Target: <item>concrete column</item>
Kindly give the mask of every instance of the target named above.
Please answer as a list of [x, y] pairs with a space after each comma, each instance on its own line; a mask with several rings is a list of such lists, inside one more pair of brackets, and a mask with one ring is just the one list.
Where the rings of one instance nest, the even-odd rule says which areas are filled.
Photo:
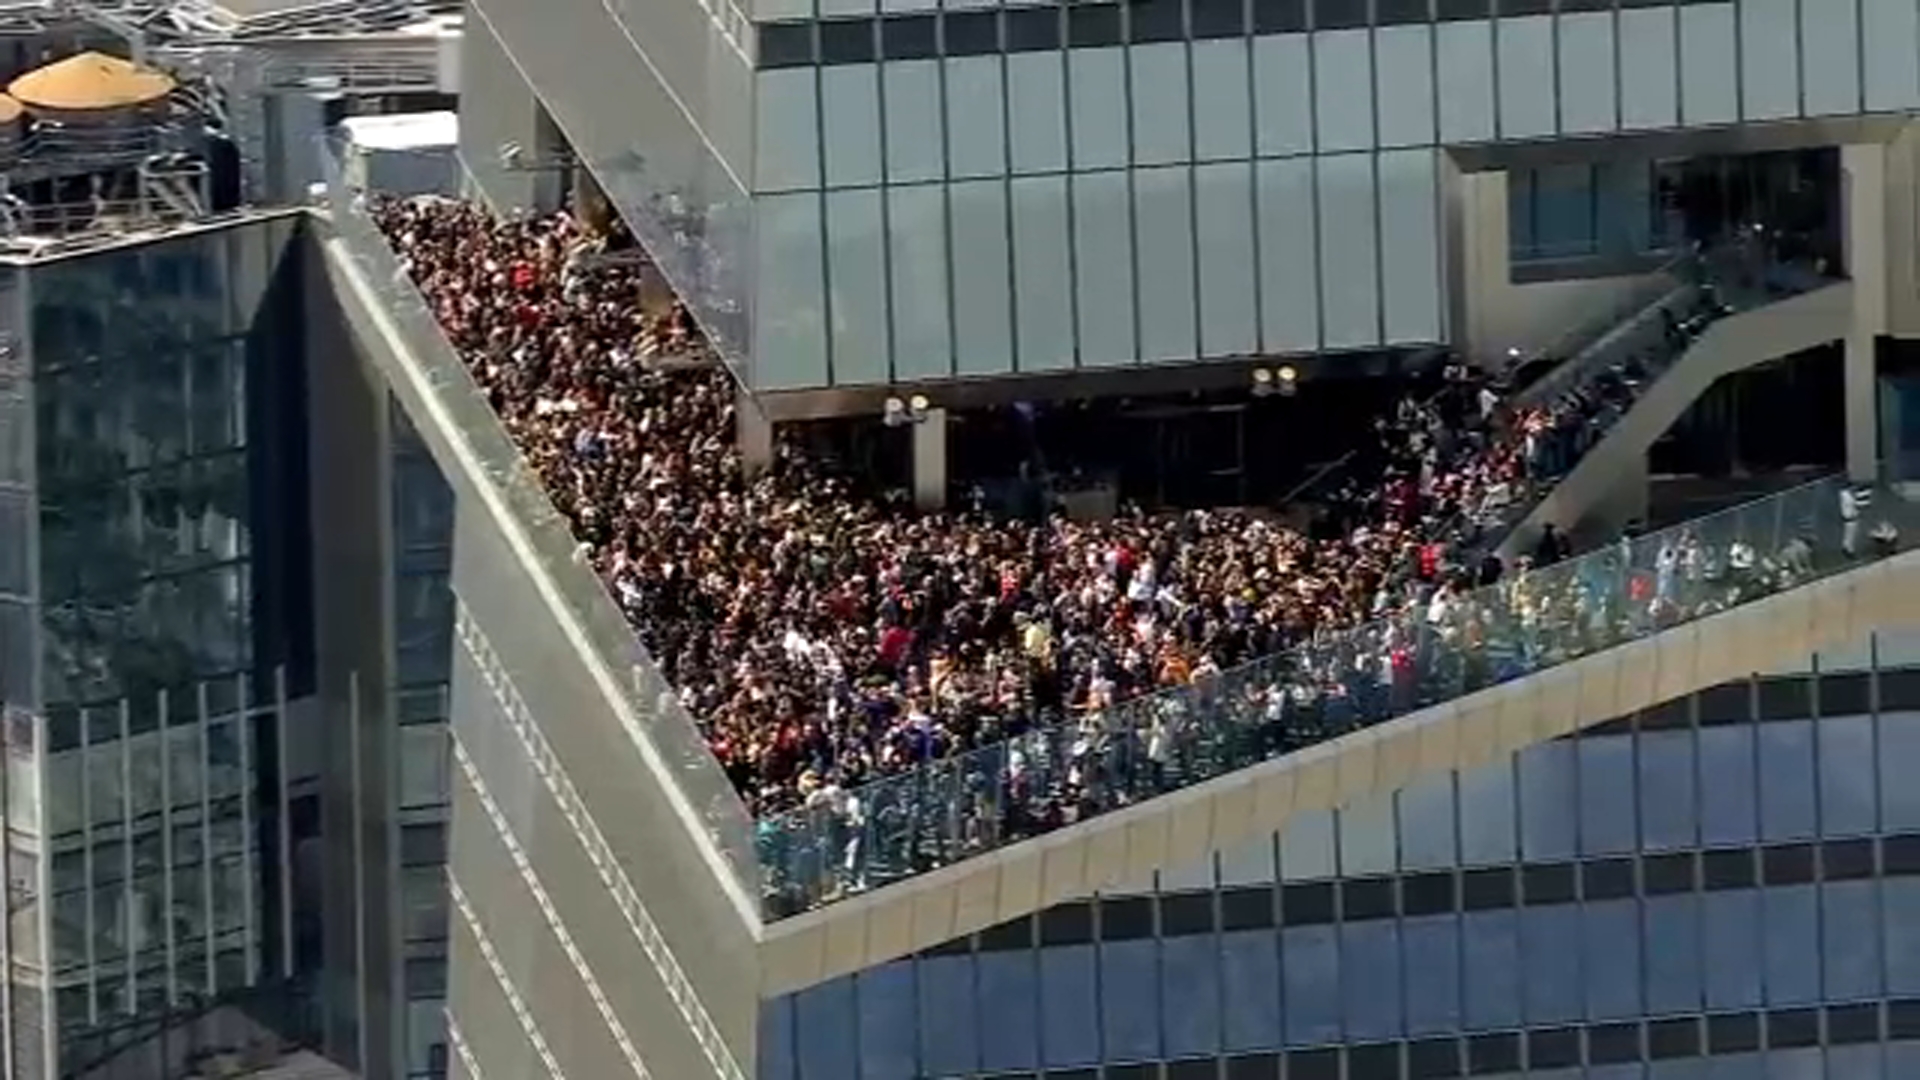
[[947, 447], [948, 417], [945, 408], [930, 408], [923, 421], [912, 426], [912, 459], [913, 495], [916, 506], [924, 510], [943, 509], [946, 503], [948, 475]]
[[[500, 212], [545, 212], [558, 208], [564, 184], [564, 171], [549, 167], [564, 148], [557, 129], [485, 20], [469, 18], [463, 32], [459, 95], [463, 104], [458, 145], [476, 194]], [[517, 144], [530, 168], [509, 168], [502, 160], [502, 147]]]
[[736, 438], [742, 460], [743, 471], [749, 479], [757, 478], [772, 467], [774, 455], [774, 432], [772, 423], [754, 400], [743, 392], [737, 396], [735, 408]]
[[1888, 230], [1887, 147], [1882, 144], [1855, 144], [1841, 148], [1842, 194], [1846, 268], [1853, 282], [1853, 319], [1843, 349], [1847, 471], [1854, 481], [1870, 481], [1877, 475], [1878, 433], [1876, 338], [1889, 332], [1889, 239]]

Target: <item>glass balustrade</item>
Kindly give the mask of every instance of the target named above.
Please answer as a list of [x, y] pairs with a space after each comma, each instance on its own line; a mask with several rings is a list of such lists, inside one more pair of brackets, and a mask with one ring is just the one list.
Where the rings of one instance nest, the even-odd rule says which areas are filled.
[[1510, 681], [1882, 558], [1912, 546], [1920, 532], [1920, 507], [1883, 488], [1852, 521], [1842, 518], [1841, 480], [1830, 478], [1470, 591], [1442, 591], [1414, 610], [1314, 641], [1205, 680], [1135, 699], [1094, 714], [1059, 718], [1003, 742], [844, 792], [818, 795], [816, 804], [760, 823], [758, 841], [771, 919], [808, 910], [1232, 772], [1468, 693]]

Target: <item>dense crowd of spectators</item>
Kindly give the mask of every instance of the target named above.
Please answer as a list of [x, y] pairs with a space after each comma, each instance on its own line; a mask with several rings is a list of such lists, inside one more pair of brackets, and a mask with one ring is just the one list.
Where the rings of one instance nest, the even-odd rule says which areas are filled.
[[678, 307], [647, 314], [638, 302], [638, 270], [630, 261], [598, 257], [608, 244], [566, 215], [500, 220], [473, 205], [437, 199], [375, 202], [376, 218], [575, 535], [754, 811], [761, 816], [832, 799], [858, 784], [1171, 685], [1187, 684], [1253, 658], [1377, 618], [1444, 611], [1450, 598], [1499, 576], [1500, 566], [1478, 554], [1471, 523], [1526, 471], [1530, 437], [1492, 396], [1468, 380], [1378, 420], [1363, 463], [1329, 501], [1338, 527], [1309, 534], [1251, 511], [1124, 512], [1111, 520], [1012, 522], [973, 512], [918, 512], [781, 444], [770, 469], [750, 477], [735, 442], [736, 391], [724, 369], [658, 364], [656, 355], [698, 348], [697, 328]]

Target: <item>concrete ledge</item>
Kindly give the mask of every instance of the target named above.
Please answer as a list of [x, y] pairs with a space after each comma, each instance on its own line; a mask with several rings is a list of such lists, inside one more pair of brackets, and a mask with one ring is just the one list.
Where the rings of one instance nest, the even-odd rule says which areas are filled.
[[1428, 774], [1491, 763], [1535, 743], [1559, 737], [1700, 689], [1778, 667], [1920, 613], [1920, 552], [1907, 552], [1596, 654], [1113, 813], [769, 925], [761, 944], [762, 996], [776, 996], [873, 966], [1205, 854], [1237, 847], [1257, 835], [1283, 829], [1294, 814], [1343, 806], [1391, 793]]

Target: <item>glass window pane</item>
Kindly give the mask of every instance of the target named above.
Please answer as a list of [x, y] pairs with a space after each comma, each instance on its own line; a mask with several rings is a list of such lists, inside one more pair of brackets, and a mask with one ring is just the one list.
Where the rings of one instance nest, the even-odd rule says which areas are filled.
[[1005, 373], [1013, 370], [1012, 322], [1006, 188], [999, 180], [953, 183], [949, 188], [949, 212], [951, 216], [953, 313], [951, 322], [957, 374], [965, 375]]
[[899, 379], [943, 378], [950, 376], [952, 347], [948, 315], [948, 262], [946, 209], [943, 190], [938, 184], [890, 188], [887, 194], [892, 290], [894, 378]]
[[1703, 785], [1700, 792], [1702, 842], [1708, 845], [1743, 845], [1753, 843], [1758, 837], [1758, 784], [1755, 764], [1753, 727], [1749, 725], [1703, 728], [1699, 733], [1699, 775], [1713, 778], [1713, 783]]
[[1449, 1033], [1459, 1029], [1463, 1018], [1461, 1004], [1460, 932], [1457, 918], [1451, 914], [1406, 918], [1403, 924], [1402, 941], [1404, 957], [1407, 1035], [1416, 1036]]
[[1056, 370], [1072, 366], [1074, 355], [1070, 263], [1068, 252], [1067, 178], [1050, 176], [1018, 178], [1010, 183], [1015, 282], [1017, 343], [1019, 369], [1024, 372]]
[[1650, 1013], [1661, 1014], [1694, 1011], [1701, 1008], [1703, 996], [1699, 897], [1692, 894], [1647, 897], [1644, 903], [1647, 1008]]
[[1255, 291], [1255, 253], [1252, 169], [1247, 162], [1197, 166], [1193, 179], [1199, 284], [1200, 349], [1203, 356], [1248, 355], [1258, 349], [1258, 298]]
[[1311, 810], [1295, 814], [1289, 818], [1287, 827], [1280, 837], [1279, 858], [1282, 877], [1287, 881], [1305, 881], [1334, 877], [1337, 872], [1336, 836], [1333, 810]]
[[1007, 106], [1012, 172], [1020, 173], [1057, 171], [1066, 167], [1066, 126], [1061, 53], [1054, 51], [1011, 54], [1006, 58]]
[[805, 194], [757, 197], [755, 206], [757, 255], [755, 283], [757, 294], [753, 324], [756, 379], [762, 387], [772, 389], [822, 386], [827, 378], [825, 296], [822, 282], [823, 234], [820, 201], [817, 195]]
[[1187, 167], [1134, 170], [1134, 222], [1137, 250], [1150, 255], [1139, 260], [1138, 294], [1140, 335], [1136, 356], [1144, 360], [1192, 360], [1198, 353], [1193, 239], [1194, 211]]
[[1046, 948], [1039, 951], [1040, 991], [1040, 1009], [1042, 1021], [1043, 1064], [1052, 1067], [1086, 1065], [1100, 1060], [1096, 995], [1094, 947], [1089, 944]]
[[858, 1009], [861, 1077], [865, 1080], [912, 1080], [917, 1075], [915, 1037], [915, 975], [911, 961], [897, 961], [858, 973], [856, 988]]
[[1694, 846], [1697, 837], [1695, 735], [1693, 731], [1650, 731], [1638, 734], [1638, 794], [1642, 843], [1647, 851], [1673, 850]]
[[1603, 736], [1578, 739], [1580, 826], [1580, 846], [1583, 854], [1588, 856], [1630, 853], [1636, 848], [1633, 742], [1631, 736]]
[[1252, 129], [1251, 105], [1248, 83], [1248, 48], [1245, 40], [1209, 40], [1192, 43], [1194, 154], [1198, 161], [1242, 159], [1250, 156]]
[[1821, 831], [1826, 836], [1871, 834], [1876, 828], [1876, 817], [1872, 718], [1867, 716], [1825, 718], [1817, 723], [1820, 812]]
[[1218, 943], [1212, 935], [1184, 935], [1162, 939], [1160, 946], [1160, 994], [1166, 1055], [1171, 1058], [1211, 1054], [1220, 1048], [1222, 1015], [1220, 996], [1222, 973]]
[[800, 1080], [833, 1080], [857, 1074], [856, 1025], [852, 977], [842, 977], [803, 990], [794, 995], [796, 1004], [795, 1028]]
[[1312, 65], [1308, 55], [1307, 38], [1303, 35], [1255, 36], [1252, 51], [1254, 70], [1256, 149], [1261, 157], [1309, 153], [1313, 148], [1313, 119]]
[[1192, 157], [1189, 128], [1187, 45], [1181, 41], [1130, 46], [1129, 73], [1131, 88], [1133, 159], [1134, 165], [1167, 165], [1189, 161]]
[[1815, 752], [1812, 721], [1801, 720], [1761, 724], [1757, 727], [1760, 776], [1760, 807], [1763, 839], [1772, 842], [1813, 837], [1817, 830], [1817, 806], [1814, 781]]
[[888, 382], [891, 377], [887, 330], [887, 293], [881, 192], [873, 189], [828, 192], [826, 205], [832, 374], [835, 385], [868, 385]]
[[924, 957], [916, 962], [918, 997], [918, 1026], [922, 1066], [935, 1075], [970, 1073], [981, 1067], [976, 1039], [977, 1025], [974, 990], [974, 957], [970, 955]]
[[976, 1013], [980, 1032], [993, 1034], [979, 1041], [980, 1067], [984, 1070], [1032, 1069], [1038, 1064], [1038, 1040], [1039, 984], [1034, 954], [1027, 951], [981, 953], [977, 959]]
[[1101, 1003], [1101, 1025], [1105, 1046], [1101, 1060], [1109, 1062], [1151, 1061], [1160, 1059], [1159, 1018], [1160, 1012], [1157, 943], [1150, 939], [1103, 943], [1100, 947], [1099, 988]]
[[824, 146], [825, 180], [829, 186], [873, 185], [881, 181], [879, 106], [876, 65], [860, 64], [819, 68], [821, 103], [821, 134]]
[[886, 169], [889, 182], [912, 182], [939, 179], [944, 169], [942, 118], [938, 59], [889, 61], [882, 64], [882, 84], [885, 97]]
[[820, 180], [818, 134], [820, 130], [816, 81], [817, 69], [810, 66], [762, 71], [756, 74], [757, 110], [755, 161], [755, 182], [757, 191], [775, 191], [818, 187]]
[[1392, 798], [1374, 798], [1337, 811], [1341, 873], [1346, 876], [1388, 874], [1395, 870], [1397, 843]]
[[969, 56], [945, 58], [945, 113], [949, 173], [954, 179], [1003, 175], [1006, 171], [1005, 97], [1000, 56]]
[[1732, 1009], [1749, 1008], [1762, 1004], [1761, 935], [1760, 893], [1750, 890], [1709, 892], [1702, 894], [1703, 966], [1706, 973], [1706, 1000], [1709, 1009]]
[[1069, 98], [1072, 112], [1071, 138], [1072, 168], [1076, 171], [1121, 167], [1128, 162], [1128, 126], [1124, 55], [1120, 47], [1072, 49], [1067, 54]]
[[1578, 818], [1575, 742], [1562, 740], [1528, 746], [1517, 755], [1521, 820], [1521, 840], [1524, 859], [1531, 861], [1571, 859], [1576, 855], [1575, 835]]
[[1882, 814], [1882, 827], [1888, 831], [1920, 829], [1920, 784], [1910, 783], [1910, 774], [1904, 763], [1920, 760], [1920, 712], [1890, 712], [1882, 713], [1877, 719], [1879, 744], [1876, 779]]
[[1369, 920], [1340, 927], [1341, 954], [1339, 961], [1340, 991], [1344, 1001], [1344, 1027], [1342, 1038], [1346, 1040], [1391, 1039], [1401, 1033], [1402, 1023], [1400, 948], [1396, 924], [1390, 920]]
[[1581, 941], [1580, 909], [1572, 904], [1523, 909], [1520, 914], [1521, 948], [1524, 965], [1525, 1015], [1529, 1024], [1575, 1021], [1583, 1013], [1581, 951], [1574, 943]]
[[[1223, 933], [1220, 938], [1223, 996], [1221, 1016], [1224, 1048], [1230, 1052], [1270, 1049], [1281, 1045], [1280, 1022], [1280, 990], [1281, 980], [1276, 930], [1253, 930]], [[1920, 916], [1914, 920], [1916, 945], [1920, 945]], [[1916, 949], [1915, 966], [1916, 978], [1920, 980], [1920, 949]], [[1920, 909], [1920, 891], [1916, 892], [1916, 909]]]
[[1497, 1028], [1520, 1024], [1520, 976], [1519, 919], [1514, 911], [1465, 912], [1462, 917], [1464, 977], [1466, 992], [1466, 1020], [1469, 1028]]
[[1879, 936], [1879, 920], [1876, 916], [1879, 882], [1872, 880], [1827, 883], [1823, 888], [1821, 915], [1822, 926], [1821, 948], [1826, 1000], [1857, 1000], [1878, 996], [1881, 991], [1881, 952]]
[[1761, 892], [1765, 929], [1763, 935], [1765, 964], [1766, 998], [1769, 1005], [1807, 1004], [1819, 1001], [1820, 991], [1821, 951], [1816, 885], [1768, 887]]
[[1335, 1041], [1341, 1036], [1340, 956], [1334, 928], [1326, 925], [1283, 929], [1281, 957], [1285, 978], [1283, 995], [1286, 1039], [1289, 1045], [1312, 1045]]
[[1321, 153], [1368, 149], [1374, 145], [1373, 60], [1370, 30], [1340, 30], [1312, 34], [1318, 148]]
[[[1138, 355], [1135, 337], [1133, 246], [1129, 229], [1115, 226], [1128, 221], [1130, 196], [1128, 178], [1124, 171], [1073, 175], [1074, 219], [1079, 355], [1083, 367], [1133, 363]], [[1028, 298], [1021, 295], [1023, 312]]]
[[1515, 770], [1510, 759], [1477, 767], [1458, 774], [1458, 821], [1460, 832], [1461, 861], [1463, 865], [1496, 865], [1512, 861], [1515, 856], [1516, 832], [1516, 803]]
[[1585, 945], [1587, 1017], [1597, 1020], [1631, 1019], [1642, 1013], [1638, 904], [1629, 899], [1587, 903], [1584, 910]]

